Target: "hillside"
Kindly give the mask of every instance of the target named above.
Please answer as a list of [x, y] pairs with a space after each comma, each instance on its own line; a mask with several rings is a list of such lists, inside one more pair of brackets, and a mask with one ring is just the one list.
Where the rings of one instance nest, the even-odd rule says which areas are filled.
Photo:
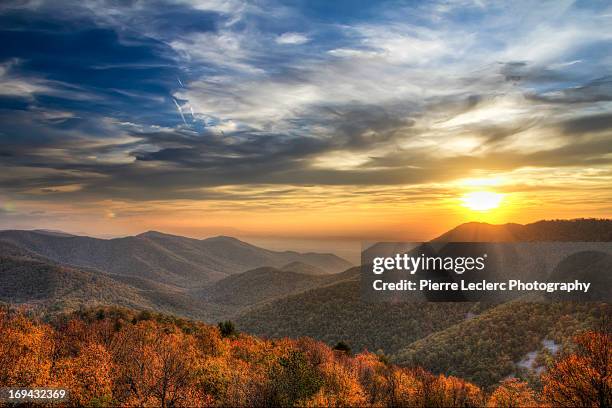
[[352, 280], [309, 291], [272, 302], [244, 313], [236, 321], [240, 329], [266, 337], [292, 337], [309, 336], [332, 345], [342, 340], [356, 350], [384, 351], [397, 364], [409, 366], [421, 366], [433, 372], [462, 377], [482, 386], [489, 386], [512, 374], [528, 378], [534, 373], [521, 369], [520, 362], [528, 353], [535, 352], [539, 358], [549, 355], [543, 345], [547, 340], [564, 347], [574, 335], [587, 328], [593, 328], [601, 317], [612, 314], [610, 306], [604, 304], [538, 303], [512, 302], [492, 308], [483, 304], [465, 302], [455, 303], [367, 303], [360, 300], [358, 281]]
[[387, 354], [392, 354], [411, 342], [464, 320], [470, 311], [477, 311], [478, 305], [466, 303], [447, 304], [443, 303], [403, 303], [397, 304], [364, 302], [360, 296], [360, 286], [357, 275], [351, 279], [327, 286], [314, 289], [278, 300], [246, 312], [237, 318], [237, 324], [240, 329], [259, 335], [270, 337], [292, 337], [309, 336], [333, 345], [341, 340], [349, 343], [354, 350], [382, 351]]
[[[1, 301], [43, 305], [60, 310], [78, 309], [81, 305], [98, 304], [120, 305], [138, 309], [150, 309], [215, 322], [230, 318], [236, 322], [239, 329], [267, 337], [292, 337], [309, 336], [330, 344], [345, 341], [355, 350], [380, 350], [402, 364], [419, 363], [436, 372], [455, 372], [483, 385], [488, 385], [517, 370], [525, 355], [536, 352], [544, 340], [558, 339], [561, 344], [593, 317], [590, 309], [564, 310], [551, 305], [527, 306], [511, 303], [495, 307], [471, 303], [368, 303], [361, 299], [358, 267], [350, 268], [341, 273], [331, 274], [332, 269], [347, 265], [345, 261], [331, 255], [268, 251], [229, 237], [221, 237], [199, 240], [151, 232], [132, 237], [110, 240], [71, 236], [55, 232], [5, 231], [0, 233], [2, 254]], [[546, 221], [523, 226], [516, 224], [493, 226], [486, 224], [465, 224], [442, 236], [468, 242], [470, 237], [491, 238], [502, 236], [525, 239], [568, 240], [585, 241], [605, 238], [610, 231], [611, 222], [604, 220], [578, 220], [574, 221]], [[461, 366], [456, 359], [469, 360], [481, 354], [488, 364]], [[572, 258], [558, 268], [557, 274], [566, 274], [579, 261]], [[569, 321], [566, 334], [561, 334], [551, 325], [560, 320]], [[600, 259], [585, 253], [589, 259], [608, 266], [610, 258]], [[262, 262], [275, 264], [241, 270], [249, 264]], [[327, 266], [326, 274], [307, 274], [305, 270], [316, 272], [323, 270], [322, 263]], [[461, 341], [463, 331], [470, 334], [465, 342]]]
[[573, 336], [583, 330], [596, 329], [600, 321], [607, 316], [612, 315], [612, 308], [609, 304], [560, 302], [549, 303], [510, 302], [485, 311], [480, 315], [458, 323], [414, 342], [392, 356], [392, 361], [400, 365], [413, 366], [421, 366], [434, 372], [463, 377], [482, 386], [490, 386], [510, 375], [523, 375], [529, 377], [530, 372], [520, 365], [522, 361], [529, 353], [539, 356], [551, 355], [544, 345], [548, 342], [554, 345], [567, 348]]
[[0, 301], [13, 304], [29, 303], [48, 306], [54, 309], [61, 309], [90, 304], [115, 304], [130, 307], [150, 307], [151, 305], [132, 288], [115, 281], [106, 276], [50, 263], [10, 245], [0, 242]]
[[463, 224], [441, 235], [432, 241], [449, 242], [523, 242], [546, 241], [591, 241], [608, 242], [612, 241], [612, 219], [576, 219], [574, 220], [544, 220], [524, 225], [512, 223], [500, 225], [495, 225], [484, 223], [472, 222]]
[[[600, 365], [601, 360], [609, 357], [609, 333], [592, 331], [573, 339], [569, 354], [552, 361], [543, 381], [544, 388], [533, 388], [518, 379], [508, 379], [485, 390], [459, 377], [433, 374], [421, 368], [403, 367], [388, 363], [383, 356], [367, 352], [355, 354], [327, 346], [310, 338], [268, 340], [158, 313], [136, 312], [119, 308], [88, 308], [69, 314], [41, 315], [0, 308], [0, 380], [2, 387], [35, 387], [41, 384], [61, 384], [68, 392], [67, 405], [74, 406], [326, 406], [345, 407], [359, 406], [386, 407], [409, 406], [449, 407], [500, 406], [572, 406], [609, 406], [612, 396], [606, 382], [610, 367]], [[559, 392], [559, 388], [567, 386], [572, 393]]]
[[237, 311], [244, 308], [283, 297], [309, 289], [346, 279], [345, 274], [321, 275], [311, 275], [282, 270], [270, 267], [261, 267], [238, 274], [232, 275], [219, 281], [208, 287], [196, 292], [195, 296], [205, 301], [233, 308]]
[[304, 274], [311, 275], [323, 275], [330, 274], [326, 270], [303, 262], [296, 261], [289, 263], [280, 268], [281, 270], [286, 271]]
[[[563, 316], [574, 323], [567, 325], [567, 332], [557, 340], [565, 341], [585, 326], [576, 322], [590, 321], [590, 309], [564, 312], [552, 305], [521, 306], [520, 302], [502, 305], [488, 311], [490, 305], [470, 303], [402, 303], [398, 304], [368, 303], [361, 301], [357, 267], [355, 279], [287, 297], [248, 311], [236, 319], [240, 328], [260, 335], [273, 337], [292, 336], [310, 336], [331, 344], [341, 340], [349, 342], [354, 349], [382, 350], [391, 355], [401, 364], [412, 364], [412, 357], [418, 354], [420, 363], [437, 372], [457, 373], [484, 385], [489, 385], [515, 370], [524, 354], [533, 351], [541, 341], [553, 335], [553, 325]], [[475, 223], [465, 224], [441, 236], [438, 240], [467, 242], [492, 240], [503, 241], [498, 237], [527, 240], [568, 241], [588, 241], [603, 240], [612, 233], [612, 220], [575, 220], [571, 221], [544, 221], [527, 225], [509, 224], [503, 226]], [[471, 364], [482, 353], [488, 364]], [[463, 342], [463, 330], [471, 330], [474, 336]], [[461, 354], [467, 367], [462, 367], [453, 356]], [[515, 325], [516, 329], [503, 334], [509, 325]], [[510, 350], [505, 355], [497, 351]], [[539, 333], [534, 338], [533, 329]], [[525, 342], [526, 337], [534, 339]], [[555, 254], [545, 254], [550, 258]]]
[[51, 311], [68, 311], [95, 305], [112, 305], [140, 309], [156, 310], [177, 315], [213, 321], [227, 313], [224, 308], [192, 298], [183, 291], [174, 287], [137, 278], [106, 274], [96, 270], [89, 270], [66, 266], [54, 262], [5, 242], [0, 242], [0, 302], [16, 305], [39, 306]]
[[12, 230], [0, 232], [0, 241], [8, 242], [34, 253], [57, 262], [78, 267], [91, 268], [114, 274], [146, 279], [183, 288], [193, 288], [213, 282], [232, 274], [263, 266], [280, 267], [288, 263], [297, 261], [307, 263], [330, 272], [339, 272], [351, 266], [348, 262], [332, 254], [325, 254], [269, 251], [229, 237], [217, 237], [200, 240], [153, 232], [149, 232], [136, 236], [106, 240], [80, 236], [69, 236], [38, 231], [25, 231]]

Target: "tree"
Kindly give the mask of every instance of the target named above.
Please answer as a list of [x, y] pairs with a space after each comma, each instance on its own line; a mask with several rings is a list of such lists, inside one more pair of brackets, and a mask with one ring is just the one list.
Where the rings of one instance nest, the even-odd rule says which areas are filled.
[[351, 355], [351, 348], [348, 344], [343, 341], [340, 341], [335, 345], [333, 349], [338, 351], [343, 352], [348, 355]]
[[237, 335], [237, 332], [235, 326], [233, 322], [228, 320], [228, 321], [219, 322], [218, 327], [222, 337], [231, 337]]
[[608, 407], [612, 406], [612, 334], [590, 331], [576, 337], [574, 341], [577, 347], [576, 351], [560, 359], [543, 377], [543, 396], [551, 405], [566, 407], [585, 406]]
[[197, 375], [200, 371], [200, 364], [203, 359], [203, 355], [197, 346], [196, 339], [191, 335], [187, 335], [171, 327], [162, 326], [151, 320], [145, 320], [123, 330], [119, 337], [114, 355], [118, 369], [116, 376], [114, 392], [118, 401], [126, 405], [154, 405], [163, 407], [180, 406], [188, 404], [201, 405], [207, 400], [204, 391], [199, 387]]
[[487, 406], [492, 407], [508, 408], [519, 407], [528, 407], [537, 406], [537, 404], [534, 391], [531, 389], [527, 383], [516, 378], [512, 378], [503, 381], [491, 395], [487, 402]]
[[424, 398], [423, 405], [435, 407], [476, 407], [482, 406], [484, 402], [482, 392], [478, 387], [457, 377], [440, 375], [435, 377], [430, 374], [425, 372], [421, 372], [420, 376], [422, 380], [421, 392]]
[[102, 345], [92, 343], [81, 348], [79, 355], [74, 358], [65, 358], [59, 361], [54, 370], [54, 376], [57, 380], [57, 384], [69, 389], [71, 401], [79, 405], [89, 405], [93, 402], [111, 401], [112, 395], [112, 381], [113, 365], [110, 355]]
[[52, 363], [51, 357], [53, 348], [52, 336], [52, 330], [49, 326], [38, 324], [20, 314], [12, 316], [4, 312], [0, 312], [0, 386], [18, 386], [22, 387], [45, 386], [50, 383], [49, 374]]
[[296, 402], [310, 398], [323, 386], [323, 378], [310, 363], [303, 352], [292, 350], [287, 356], [279, 358], [277, 364], [273, 366], [269, 377], [273, 379], [272, 388], [271, 405], [276, 406], [293, 406]]

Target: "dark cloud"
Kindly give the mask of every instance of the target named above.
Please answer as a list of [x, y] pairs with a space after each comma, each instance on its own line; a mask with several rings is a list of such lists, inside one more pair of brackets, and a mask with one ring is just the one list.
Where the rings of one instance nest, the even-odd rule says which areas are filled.
[[[387, 107], [355, 104], [317, 107], [305, 114], [306, 122], [296, 127], [317, 125], [329, 130], [323, 135], [237, 131], [224, 133], [186, 129], [158, 131], [131, 130], [125, 134], [125, 141], [116, 141], [108, 135], [119, 130], [122, 126], [100, 127], [98, 117], [71, 124], [72, 133], [66, 133], [61, 124], [45, 122], [41, 112], [25, 111], [13, 117], [12, 126], [5, 127], [4, 144], [0, 150], [4, 165], [21, 169], [15, 176], [0, 178], [0, 185], [5, 189], [22, 194], [35, 188], [48, 199], [65, 199], [69, 197], [119, 198], [152, 200], [175, 199], [244, 199], [239, 195], [212, 192], [209, 188], [230, 185], [280, 184], [297, 185], [389, 185], [440, 182], [456, 179], [476, 170], [505, 171], [523, 167], [560, 167], [610, 164], [607, 155], [612, 147], [608, 141], [574, 142], [560, 148], [544, 149], [535, 153], [495, 153], [496, 148], [512, 136], [537, 126], [552, 129], [559, 125], [528, 119], [504, 127], [477, 123], [463, 128], [457, 137], [463, 134], [482, 137], [482, 144], [470, 155], [440, 156], [436, 145], [426, 148], [396, 149], [390, 154], [372, 156], [359, 167], [346, 170], [320, 168], [313, 164], [319, 156], [332, 153], [360, 154], [378, 146], [387, 146], [413, 139], [418, 140], [427, 129], [416, 128], [415, 123], [422, 115], [413, 103], [405, 102]], [[564, 133], [570, 135], [607, 129], [612, 119], [610, 115], [582, 116], [561, 124]], [[446, 109], [456, 114], [478, 109], [486, 98], [470, 96], [453, 101], [439, 101], [431, 106], [433, 111]], [[58, 187], [73, 184], [83, 185], [81, 189], [67, 192]], [[10, 138], [20, 130], [26, 130], [26, 138]], [[121, 160], [106, 160], [111, 156], [118, 156]]]
[[561, 126], [564, 133], [571, 135], [580, 135], [588, 133], [600, 132], [608, 130], [612, 130], [612, 114], [601, 114], [595, 115], [585, 116], [565, 121]]
[[589, 82], [584, 85], [559, 90], [552, 92], [546, 92], [541, 94], [533, 93], [528, 94], [529, 98], [535, 101], [558, 104], [582, 104], [612, 101], [612, 77], [606, 76]]
[[525, 61], [517, 61], [513, 62], [501, 63], [500, 73], [506, 81], [511, 82], [516, 84], [520, 83], [527, 85], [540, 87], [544, 86], [548, 87], [560, 84], [566, 84], [577, 80], [581, 80], [581, 75], [567, 70], [560, 67], [559, 68], [548, 65], [535, 65]]
[[341, 149], [363, 149], [390, 142], [397, 137], [406, 137], [415, 122], [411, 117], [415, 114], [416, 105], [408, 103], [399, 103], [394, 106], [364, 105], [354, 104], [343, 106], [323, 106], [306, 115], [310, 123], [328, 127], [334, 138], [333, 143]]

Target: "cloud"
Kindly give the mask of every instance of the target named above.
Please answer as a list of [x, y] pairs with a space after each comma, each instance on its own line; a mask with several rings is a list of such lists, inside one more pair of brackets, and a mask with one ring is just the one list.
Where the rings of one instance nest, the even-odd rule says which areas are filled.
[[564, 89], [557, 89], [540, 93], [535, 93], [528, 96], [534, 100], [555, 104], [553, 103], [565, 104], [583, 104], [612, 101], [612, 76], [607, 76], [593, 80], [581, 85]]
[[278, 36], [275, 41], [279, 44], [288, 45], [298, 45], [307, 43], [310, 39], [306, 35], [299, 33], [290, 32], [286, 32]]
[[562, 124], [562, 126], [564, 133], [572, 135], [584, 135], [590, 133], [607, 131], [612, 133], [612, 113], [606, 113], [608, 114], [589, 115], [568, 120]]
[[14, 58], [0, 64], [0, 96], [14, 96], [14, 97], [31, 99], [36, 93], [50, 93], [52, 88], [43, 80], [36, 78], [26, 77], [14, 72], [14, 68], [20, 63], [19, 59]]
[[[605, 51], [612, 34], [605, 24], [594, 26], [592, 20], [601, 11], [565, 3], [518, 4], [519, 14], [502, 4], [454, 2], [394, 9], [392, 14], [379, 5], [363, 14], [325, 19], [312, 11], [265, 2], [256, 3], [185, 0], [169, 2], [30, 2], [28, 14], [8, 5], [0, 15], [11, 29], [1, 33], [7, 44], [21, 44], [3, 49], [0, 70], [0, 133], [3, 173], [0, 184], [10, 194], [24, 198], [43, 195], [47, 200], [202, 200], [244, 200], [246, 195], [222, 190], [249, 186], [254, 196], [276, 197], [315, 185], [343, 188], [386, 186], [417, 189], [452, 184], [457, 179], [488, 172], [559, 172], [567, 181], [566, 167], [609, 169], [611, 75]], [[584, 178], [600, 184], [601, 172], [591, 179], [585, 170]]]

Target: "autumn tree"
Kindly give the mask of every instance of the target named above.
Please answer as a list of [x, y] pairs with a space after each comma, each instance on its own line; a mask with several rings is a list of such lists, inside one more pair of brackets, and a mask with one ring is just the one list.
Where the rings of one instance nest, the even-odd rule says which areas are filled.
[[423, 370], [418, 370], [417, 372], [421, 382], [420, 391], [423, 397], [421, 405], [432, 407], [475, 407], [482, 406], [484, 402], [483, 394], [479, 387], [461, 379], [453, 376], [448, 376], [441, 375], [435, 376]]
[[17, 386], [24, 387], [47, 386], [50, 381], [49, 375], [52, 363], [51, 356], [53, 348], [52, 335], [52, 328], [47, 325], [37, 324], [20, 313], [13, 314], [2, 311], [0, 315], [0, 386]]
[[612, 406], [612, 335], [608, 332], [598, 332], [590, 331], [575, 337], [576, 351], [560, 359], [543, 377], [543, 396], [551, 404], [555, 406], [572, 407], [579, 406], [608, 407]]
[[364, 352], [357, 355], [353, 360], [354, 369], [359, 378], [359, 381], [367, 392], [368, 402], [373, 405], [381, 405], [388, 404], [391, 391], [388, 381], [388, 376], [393, 368], [381, 360], [380, 356], [369, 352]]
[[233, 322], [228, 320], [228, 321], [219, 322], [218, 327], [222, 337], [226, 337], [235, 336], [237, 333], [235, 326]]
[[57, 387], [68, 388], [71, 401], [79, 405], [89, 405], [94, 404], [110, 403], [112, 399], [112, 383], [114, 368], [111, 356], [105, 348], [105, 347], [99, 344], [91, 343], [82, 347], [78, 355], [74, 358], [65, 358], [57, 362], [53, 374]]
[[422, 406], [423, 404], [422, 385], [421, 383], [412, 370], [394, 367], [389, 370], [386, 375], [386, 379], [388, 386], [388, 398], [386, 403], [391, 406], [403, 407]]
[[294, 350], [290, 350], [288, 355], [278, 359], [278, 363], [273, 366], [271, 370], [270, 375], [273, 379], [271, 399], [271, 405], [278, 406], [293, 406], [297, 401], [306, 399], [314, 395], [323, 386], [323, 379], [319, 372], [315, 369], [302, 352]]
[[495, 390], [488, 399], [487, 404], [488, 407], [512, 408], [515, 407], [532, 407], [538, 405], [534, 392], [527, 383], [516, 378], [512, 378], [503, 381]]
[[358, 369], [358, 365], [355, 364], [355, 360], [341, 354], [336, 358], [328, 361], [320, 365], [319, 368], [323, 380], [321, 389], [312, 399], [307, 402], [307, 405], [318, 406], [362, 406], [366, 405], [369, 399], [367, 394], [360, 380]]
[[335, 345], [333, 349], [337, 351], [342, 352], [350, 356], [352, 351], [351, 348], [346, 342], [342, 341], [341, 341]]
[[197, 381], [196, 375], [202, 357], [197, 347], [197, 343], [194, 338], [175, 331], [167, 332], [155, 322], [148, 320], [142, 320], [135, 325], [124, 330], [121, 334], [121, 340], [114, 355], [119, 368], [118, 379], [115, 392], [120, 401], [130, 405], [155, 405], [163, 407], [191, 404], [197, 404], [201, 400], [205, 400], [206, 396], [195, 385]]

